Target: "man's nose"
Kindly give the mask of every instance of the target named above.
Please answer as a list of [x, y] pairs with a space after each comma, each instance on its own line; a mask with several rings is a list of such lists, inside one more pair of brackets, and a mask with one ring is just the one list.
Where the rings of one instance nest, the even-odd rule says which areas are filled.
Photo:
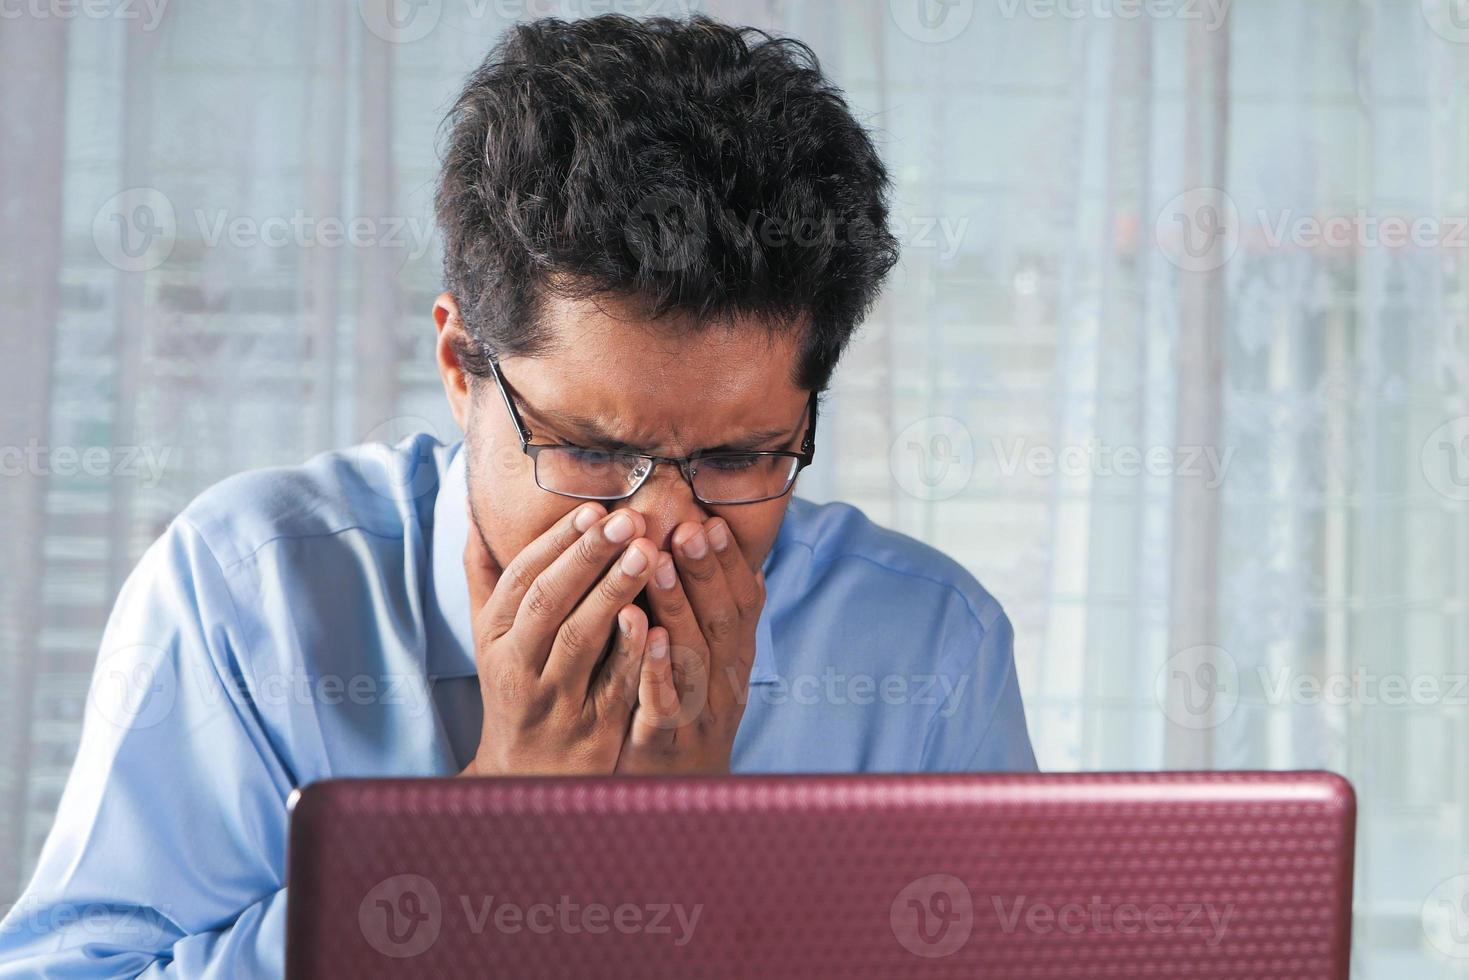
[[672, 552], [672, 534], [678, 525], [685, 522], [704, 523], [710, 515], [693, 495], [691, 488], [676, 465], [661, 462], [636, 492], [630, 497], [615, 503], [614, 507], [630, 507], [643, 515], [647, 523], [646, 537], [653, 541], [660, 550]]

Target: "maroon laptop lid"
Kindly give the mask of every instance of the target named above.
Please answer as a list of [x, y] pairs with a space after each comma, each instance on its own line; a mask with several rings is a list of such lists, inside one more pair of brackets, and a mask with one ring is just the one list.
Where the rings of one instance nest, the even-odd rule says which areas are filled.
[[825, 977], [1144, 978], [1340, 980], [1348, 975], [1355, 803], [1349, 783], [1325, 772], [1164, 774], [966, 775], [328, 781], [305, 788], [294, 805], [289, 855], [287, 963], [289, 977], [704, 977]]

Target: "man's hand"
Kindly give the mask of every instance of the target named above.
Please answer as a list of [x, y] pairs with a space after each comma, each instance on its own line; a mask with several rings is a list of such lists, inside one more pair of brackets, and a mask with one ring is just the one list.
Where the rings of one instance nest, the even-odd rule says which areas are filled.
[[[641, 537], [647, 527], [641, 514], [622, 508], [609, 517], [599, 504], [587, 503], [572, 511], [525, 548], [502, 572], [492, 559], [471, 516], [464, 562], [469, 589], [478, 674], [485, 708], [480, 748], [462, 775], [612, 773], [627, 735], [647, 633], [647, 619], [632, 602], [651, 576], [658, 553], [654, 543]], [[615, 619], [619, 622], [612, 650], [602, 660]]]
[[648, 586], [649, 605], [659, 625], [649, 630], [631, 729], [617, 764], [617, 771], [629, 773], [728, 772], [734, 738], [744, 711], [755, 650], [756, 626], [766, 597], [764, 575], [749, 566], [725, 521], [716, 517], [702, 526], [692, 523], [681, 524], [674, 532], [674, 558], [660, 553], [653, 583]]

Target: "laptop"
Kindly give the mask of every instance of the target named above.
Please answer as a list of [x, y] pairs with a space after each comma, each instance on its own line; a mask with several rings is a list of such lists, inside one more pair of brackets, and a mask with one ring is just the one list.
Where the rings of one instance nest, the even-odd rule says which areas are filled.
[[1345, 980], [1349, 968], [1355, 796], [1348, 782], [1330, 773], [1217, 773], [893, 775], [331, 780], [310, 785], [293, 797], [288, 863], [286, 964], [289, 978], [355, 977], [882, 978], [1261, 978]]

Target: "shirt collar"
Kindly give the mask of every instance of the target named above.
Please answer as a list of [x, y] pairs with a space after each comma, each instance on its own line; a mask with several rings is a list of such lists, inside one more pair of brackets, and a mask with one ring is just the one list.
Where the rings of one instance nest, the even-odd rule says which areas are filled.
[[[450, 449], [450, 459], [442, 477], [434, 507], [431, 543], [432, 599], [426, 606], [427, 670], [431, 679], [476, 675], [467, 586], [462, 560], [468, 532], [466, 463], [462, 440]], [[773, 644], [771, 624], [779, 591], [780, 564], [778, 560], [789, 526], [789, 507], [775, 543], [762, 566], [767, 582], [767, 602], [757, 623], [755, 656], [750, 683], [775, 682], [779, 677], [777, 654]]]

